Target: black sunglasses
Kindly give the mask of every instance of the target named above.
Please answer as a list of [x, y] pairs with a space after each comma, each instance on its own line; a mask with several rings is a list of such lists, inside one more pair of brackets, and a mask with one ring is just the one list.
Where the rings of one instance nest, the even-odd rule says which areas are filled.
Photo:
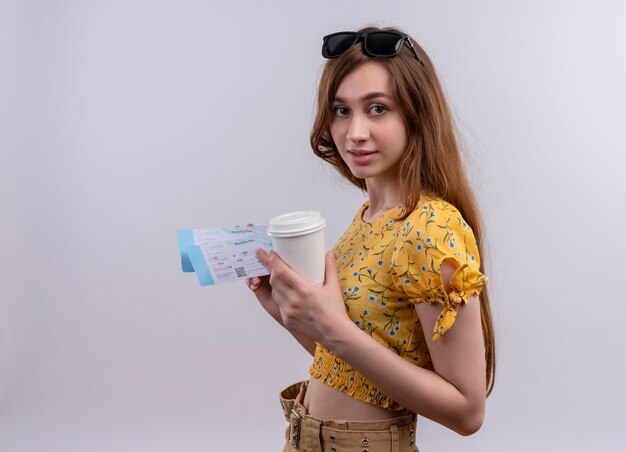
[[387, 31], [363, 32], [355, 32], [345, 31], [329, 34], [323, 38], [322, 55], [326, 58], [336, 58], [338, 57], [362, 39], [364, 53], [370, 56], [375, 57], [389, 58], [396, 55], [400, 52], [403, 42], [406, 40], [419, 62], [424, 65], [413, 45], [409, 37], [403, 33]]

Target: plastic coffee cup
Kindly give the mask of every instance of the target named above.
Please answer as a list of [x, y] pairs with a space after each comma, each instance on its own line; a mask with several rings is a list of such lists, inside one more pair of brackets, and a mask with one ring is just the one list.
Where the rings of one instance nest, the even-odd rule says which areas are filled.
[[320, 286], [324, 284], [325, 268], [325, 230], [326, 222], [319, 212], [306, 210], [287, 213], [276, 216], [271, 219], [266, 232], [271, 237], [274, 249], [285, 262], [304, 278]]

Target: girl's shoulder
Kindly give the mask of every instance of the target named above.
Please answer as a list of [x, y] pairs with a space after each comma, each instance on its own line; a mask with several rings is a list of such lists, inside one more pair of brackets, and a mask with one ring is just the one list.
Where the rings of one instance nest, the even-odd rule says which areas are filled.
[[420, 218], [423, 219], [429, 217], [436, 217], [438, 213], [452, 215], [461, 217], [461, 213], [459, 211], [454, 205], [435, 193], [430, 193], [430, 192], [421, 195], [417, 204], [409, 216], [413, 221]]

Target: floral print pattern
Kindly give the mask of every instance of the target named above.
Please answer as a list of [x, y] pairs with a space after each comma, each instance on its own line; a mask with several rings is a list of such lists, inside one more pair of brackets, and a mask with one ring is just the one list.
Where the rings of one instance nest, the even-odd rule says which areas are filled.
[[[478, 295], [489, 280], [479, 271], [480, 259], [473, 232], [456, 208], [434, 194], [421, 195], [418, 205], [404, 222], [398, 222], [393, 218], [400, 214], [402, 206], [397, 206], [370, 222], [363, 221], [363, 214], [370, 202], [365, 202], [355, 216], [351, 224], [334, 246], [333, 253], [339, 282], [348, 315], [361, 330], [405, 359], [421, 367], [433, 369], [422, 327], [413, 305], [418, 302], [439, 303], [444, 307], [431, 334], [435, 342], [453, 326], [460, 303], [466, 303], [471, 295]], [[370, 382], [318, 343], [313, 362], [309, 369], [311, 376], [360, 400], [392, 410], [400, 410], [404, 408], [385, 396]], [[440, 264], [445, 259], [454, 259], [458, 265], [451, 279], [449, 293], [445, 292], [440, 273]]]

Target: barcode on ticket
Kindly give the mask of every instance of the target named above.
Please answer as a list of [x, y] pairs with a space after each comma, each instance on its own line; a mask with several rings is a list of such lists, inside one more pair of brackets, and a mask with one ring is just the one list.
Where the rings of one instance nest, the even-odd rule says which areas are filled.
[[238, 277], [242, 277], [247, 276], [247, 274], [244, 268], [245, 267], [236, 267], [235, 269], [237, 276]]

